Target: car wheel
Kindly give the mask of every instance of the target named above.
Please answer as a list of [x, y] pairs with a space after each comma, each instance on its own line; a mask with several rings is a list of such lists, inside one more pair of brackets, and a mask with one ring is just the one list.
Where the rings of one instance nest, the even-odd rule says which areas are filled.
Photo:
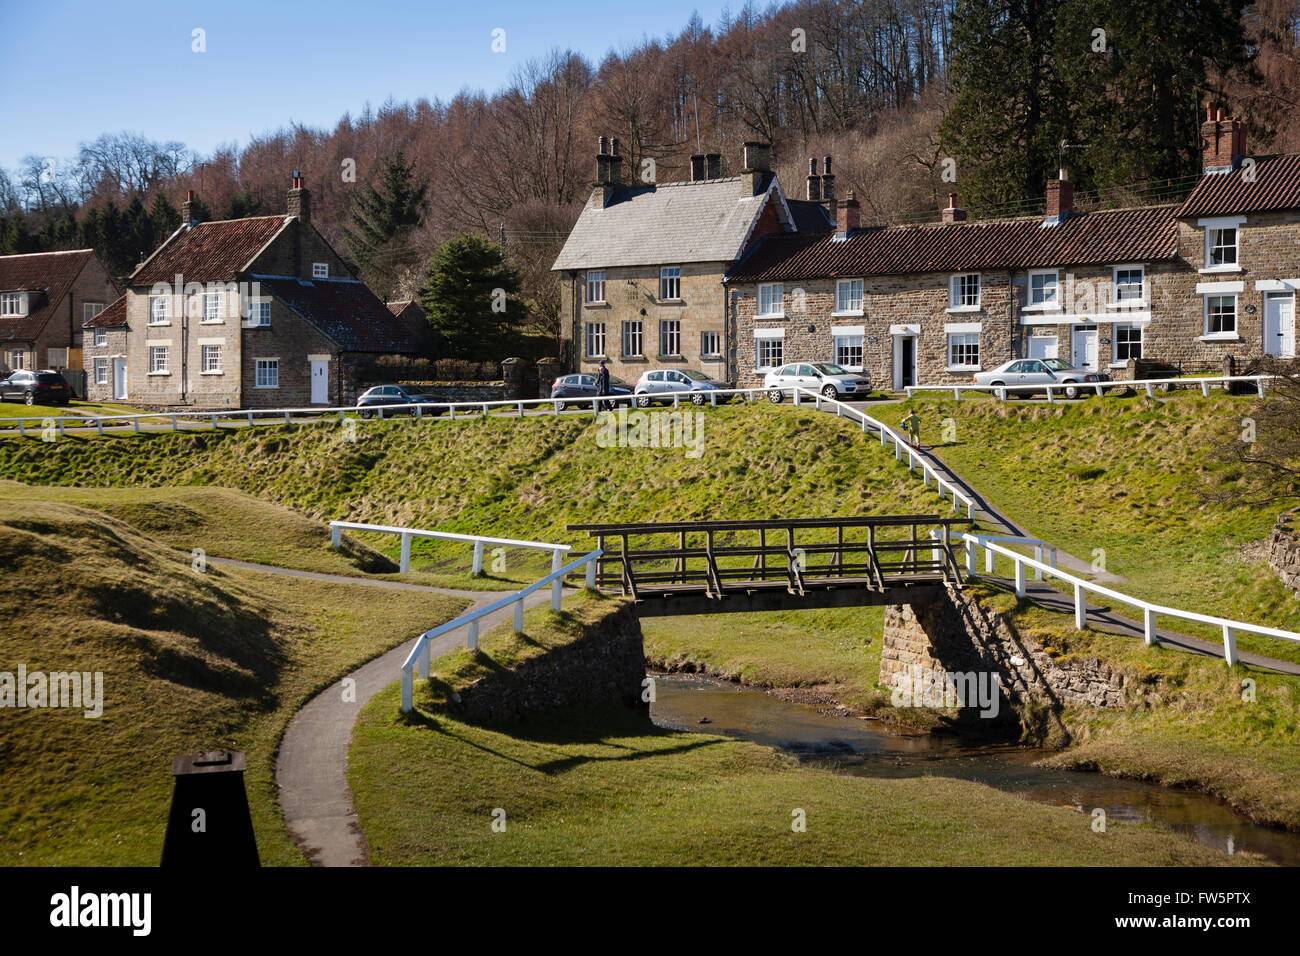
[[35, 404], [35, 397], [33, 392], [27, 391], [24, 395], [24, 400], [25, 404], [30, 406]]
[[568, 403], [564, 401], [557, 401], [555, 404], [557, 411], [562, 412], [568, 409]]
[[644, 394], [636, 396], [635, 401], [636, 407], [644, 409], [649, 408], [651, 404], [651, 400], [649, 396]]
[[707, 397], [703, 392], [697, 392], [691, 395], [691, 403], [696, 406], [706, 405]]
[[827, 384], [821, 391], [823, 396], [829, 399], [835, 399], [839, 396], [836, 387], [832, 384]]
[[[996, 381], [989, 383], [993, 389], [1001, 388], [1005, 389], [1005, 382], [1000, 381]], [[1003, 397], [1009, 400], [1014, 394], [1008, 390], [1004, 392]], [[998, 397], [997, 393], [993, 392], [993, 397]]]
[[369, 420], [373, 415], [373, 411], [364, 410], [360, 410], [358, 413], [361, 419]]
[[1064, 389], [1064, 394], [1067, 399], [1075, 399], [1079, 397], [1080, 391], [1078, 387], [1074, 386], [1067, 381], [1066, 384], [1071, 386]]
[[767, 396], [770, 403], [779, 404], [783, 399], [783, 392], [779, 389], [774, 388], [768, 391]]

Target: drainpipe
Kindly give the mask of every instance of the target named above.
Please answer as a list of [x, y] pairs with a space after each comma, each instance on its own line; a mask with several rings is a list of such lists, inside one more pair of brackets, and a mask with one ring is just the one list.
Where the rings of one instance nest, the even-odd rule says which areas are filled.
[[1018, 333], [1017, 299], [1015, 293], [1015, 285], [1014, 280], [1015, 270], [1011, 269], [1008, 276], [1008, 311], [1010, 327], [1009, 349], [1011, 358], [1022, 358]]

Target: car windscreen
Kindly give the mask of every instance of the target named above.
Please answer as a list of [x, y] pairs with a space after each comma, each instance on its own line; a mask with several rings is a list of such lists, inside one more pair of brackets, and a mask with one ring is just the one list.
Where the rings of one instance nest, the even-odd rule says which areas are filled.
[[713, 377], [701, 371], [690, 369], [685, 369], [682, 373], [692, 380], [714, 381]]
[[846, 370], [836, 364], [824, 363], [817, 363], [812, 366], [821, 373], [829, 375], [842, 375], [847, 374]]
[[1069, 364], [1059, 359], [1048, 358], [1041, 360], [1051, 371], [1063, 371], [1072, 368]]

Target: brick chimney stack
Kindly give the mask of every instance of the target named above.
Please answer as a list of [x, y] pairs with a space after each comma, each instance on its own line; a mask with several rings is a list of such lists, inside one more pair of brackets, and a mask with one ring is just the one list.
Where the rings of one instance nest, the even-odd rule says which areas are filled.
[[1207, 104], [1206, 119], [1201, 128], [1203, 156], [1203, 174], [1228, 172], [1236, 169], [1246, 155], [1246, 127], [1242, 121], [1226, 116], [1224, 110], [1217, 108], [1212, 102]]
[[836, 238], [842, 240], [848, 239], [852, 233], [860, 228], [860, 206], [853, 191], [849, 191], [848, 198], [837, 202], [837, 231]]
[[1059, 170], [1057, 179], [1050, 180], [1047, 185], [1045, 223], [1049, 225], [1055, 225], [1065, 220], [1073, 210], [1073, 186], [1068, 177], [1068, 170], [1063, 167]]
[[835, 198], [835, 178], [832, 172], [832, 159], [830, 155], [825, 155], [823, 163], [823, 171], [821, 187], [821, 194], [822, 198], [828, 205], [828, 211], [834, 206]]
[[965, 222], [967, 218], [967, 214], [965, 210], [956, 207], [957, 193], [951, 191], [948, 195], [949, 202], [948, 207], [942, 210], [942, 223], [947, 224]]
[[743, 143], [743, 174], [748, 175], [750, 180], [751, 195], [757, 195], [762, 191], [764, 178], [771, 172], [770, 161], [770, 144], [756, 141], [752, 141]]
[[195, 221], [196, 194], [193, 189], [188, 190], [186, 201], [182, 205], [182, 224], [188, 226]]
[[816, 157], [810, 157], [809, 162], [809, 171], [807, 179], [807, 200], [813, 202], [821, 202], [821, 181], [818, 171], [818, 162]]
[[304, 224], [310, 223], [310, 192], [302, 184], [302, 178], [298, 170], [293, 170], [292, 187], [288, 190], [287, 215], [296, 218]]
[[696, 182], [703, 181], [706, 177], [706, 159], [704, 154], [695, 154], [690, 157], [690, 182]]
[[722, 179], [722, 158], [721, 153], [710, 153], [705, 155], [706, 173], [707, 178], [711, 180]]

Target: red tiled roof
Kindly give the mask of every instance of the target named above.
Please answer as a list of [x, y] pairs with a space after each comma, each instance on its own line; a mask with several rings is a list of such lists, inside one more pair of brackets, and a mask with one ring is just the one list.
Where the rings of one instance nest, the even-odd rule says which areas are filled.
[[122, 295], [93, 318], [83, 323], [83, 328], [112, 328], [126, 325], [127, 311], [126, 307], [127, 295]]
[[160, 247], [128, 280], [131, 286], [152, 285], [159, 282], [172, 284], [177, 274], [182, 275], [182, 283], [232, 280], [289, 220], [284, 216], [266, 216], [213, 222], [204, 222], [178, 232]]
[[40, 304], [26, 316], [0, 318], [0, 341], [32, 341], [39, 335], [65, 297], [74, 281], [94, 253], [92, 248], [72, 251], [40, 253], [0, 257], [0, 291], [44, 291]]
[[347, 351], [381, 353], [406, 352], [415, 351], [418, 345], [404, 324], [361, 282], [354, 280], [303, 280], [295, 278], [258, 275], [254, 277], [263, 290], [283, 301], [298, 314]]
[[752, 254], [729, 272], [726, 281], [768, 281], [823, 277], [883, 275], [1154, 261], [1173, 259], [1176, 252], [1176, 223], [1171, 205], [1137, 209], [1074, 213], [1057, 226], [1044, 227], [1040, 218], [912, 227], [888, 227], [859, 230], [846, 241], [836, 241], [833, 234], [814, 236], [770, 236]]
[[1209, 216], [1300, 209], [1300, 154], [1254, 158], [1253, 164], [1244, 163], [1236, 171], [1204, 175], [1185, 202], [1176, 211], [1177, 217]]

